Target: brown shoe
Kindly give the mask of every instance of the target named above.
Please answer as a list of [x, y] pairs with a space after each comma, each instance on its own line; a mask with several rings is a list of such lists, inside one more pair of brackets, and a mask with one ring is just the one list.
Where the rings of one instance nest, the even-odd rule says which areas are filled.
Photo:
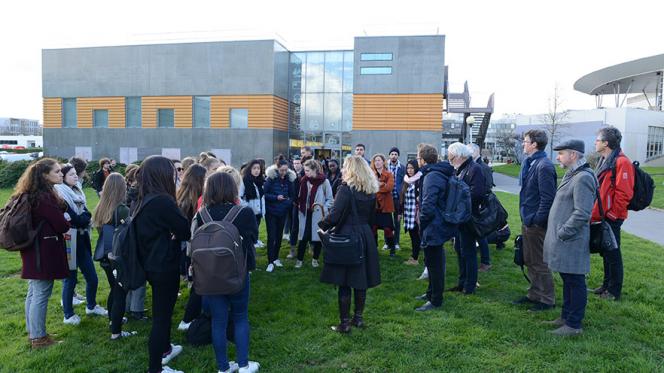
[[31, 339], [31, 345], [32, 349], [36, 349], [45, 348], [57, 343], [59, 343], [58, 342], [51, 338], [51, 336], [47, 334], [46, 336], [39, 338]]
[[481, 264], [478, 270], [480, 272], [488, 272], [491, 268], [492, 266], [488, 264]]

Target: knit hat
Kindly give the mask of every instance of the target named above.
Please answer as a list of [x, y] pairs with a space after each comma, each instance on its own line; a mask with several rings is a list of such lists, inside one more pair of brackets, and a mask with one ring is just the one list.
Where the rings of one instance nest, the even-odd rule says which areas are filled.
[[396, 147], [392, 147], [388, 153], [388, 155], [393, 152], [396, 152], [399, 156], [400, 154], [400, 152], [398, 148]]

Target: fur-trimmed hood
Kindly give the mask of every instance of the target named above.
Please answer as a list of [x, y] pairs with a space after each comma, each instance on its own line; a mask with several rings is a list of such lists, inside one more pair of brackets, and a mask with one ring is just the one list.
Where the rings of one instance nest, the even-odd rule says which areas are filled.
[[[270, 165], [266, 170], [266, 176], [271, 179], [274, 179], [278, 178], [278, 169], [276, 165]], [[287, 175], [288, 179], [291, 183], [294, 182], [297, 176], [296, 174], [293, 170], [289, 169]]]

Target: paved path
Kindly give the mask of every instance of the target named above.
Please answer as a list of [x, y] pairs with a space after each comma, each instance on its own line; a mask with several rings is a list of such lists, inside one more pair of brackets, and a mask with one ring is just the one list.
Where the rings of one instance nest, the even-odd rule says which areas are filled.
[[[664, 246], [664, 211], [649, 209], [637, 212], [630, 211], [629, 216], [621, 228], [627, 232], [634, 235], [657, 243]], [[515, 194], [519, 194], [520, 189], [517, 178], [512, 177], [498, 173], [494, 173], [493, 175], [495, 186], [494, 190]]]

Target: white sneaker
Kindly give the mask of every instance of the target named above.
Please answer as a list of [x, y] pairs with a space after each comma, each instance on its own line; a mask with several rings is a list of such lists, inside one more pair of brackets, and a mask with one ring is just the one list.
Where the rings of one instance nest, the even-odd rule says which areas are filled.
[[283, 240], [290, 240], [290, 235], [288, 234], [283, 234], [282, 239]]
[[92, 309], [86, 308], [86, 315], [92, 315], [107, 316], [109, 312], [102, 307], [98, 305], [97, 305]]
[[132, 336], [136, 335], [139, 333], [136, 331], [130, 331], [132, 332], [125, 331], [121, 331], [121, 333], [114, 337], [113, 334], [110, 339], [112, 340], [116, 340], [129, 337]]
[[303, 264], [303, 262], [299, 260], [297, 260], [295, 266], [295, 268], [301, 268]]
[[425, 266], [425, 268], [421, 275], [418, 279], [419, 280], [424, 280], [429, 278], [428, 270]]
[[74, 294], [74, 298], [75, 300], [84, 301], [86, 300], [85, 296], [79, 294], [75, 292]]
[[319, 263], [318, 260], [314, 259], [312, 259], [312, 267], [315, 268], [319, 267]]
[[75, 326], [80, 324], [81, 320], [79, 316], [75, 314], [74, 315], [68, 318], [64, 317], [63, 322], [64, 324], [73, 325]]
[[[72, 299], [72, 306], [77, 306], [85, 303], [85, 300], [81, 300], [75, 297], [73, 298]], [[63, 308], [63, 302], [61, 298], [60, 303], [60, 304]]]
[[271, 263], [267, 266], [266, 272], [270, 273], [274, 271], [275, 264]]
[[187, 331], [191, 323], [187, 323], [183, 321], [181, 321], [178, 326], [177, 329], [177, 330], [182, 331]]
[[291, 253], [289, 253], [286, 258], [288, 259], [292, 259], [295, 258], [295, 255]]
[[395, 250], [400, 250], [400, 245], [398, 244], [395, 245]]
[[277, 267], [283, 267], [283, 266], [282, 262], [278, 259], [274, 261], [273, 264]]
[[[166, 365], [167, 364], [174, 358], [181, 353], [183, 349], [182, 346], [178, 345], [171, 344], [171, 352], [167, 355], [163, 357], [162, 358], [162, 365]], [[161, 372], [169, 372], [165, 369], [168, 368], [164, 366], [163, 368], [164, 370]]]
[[259, 239], [255, 245], [256, 248], [261, 248], [265, 247], [265, 244], [260, 240]]
[[162, 368], [161, 373], [184, 373], [184, 371], [181, 371], [173, 369], [167, 366], [162, 366]]
[[218, 373], [233, 373], [238, 371], [239, 369], [239, 365], [233, 361], [229, 361], [229, 369], [224, 371], [219, 370]]
[[382, 248], [382, 250], [388, 250], [388, 246], [389, 245], [385, 244], [384, 245]]
[[254, 373], [259, 371], [260, 366], [259, 362], [249, 361], [247, 366], [245, 367], [240, 367], [239, 369], [239, 373]]

